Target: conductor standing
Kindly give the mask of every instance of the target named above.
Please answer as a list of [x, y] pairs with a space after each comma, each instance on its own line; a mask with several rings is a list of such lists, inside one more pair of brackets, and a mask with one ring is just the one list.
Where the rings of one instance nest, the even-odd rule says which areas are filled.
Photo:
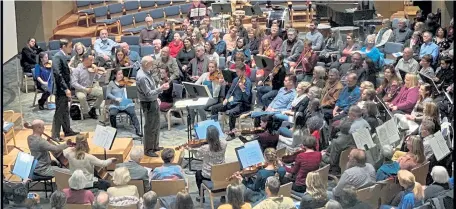
[[138, 97], [145, 116], [144, 133], [144, 152], [146, 156], [153, 157], [159, 157], [155, 152], [164, 148], [159, 146], [159, 132], [160, 126], [159, 103], [158, 95], [169, 88], [169, 83], [166, 83], [158, 87], [158, 85], [152, 76], [156, 76], [159, 72], [152, 72], [158, 69], [152, 69], [153, 65], [153, 58], [150, 56], [144, 56], [141, 61], [141, 67], [136, 76]]
[[66, 39], [60, 39], [60, 51], [55, 54], [52, 60], [52, 66], [54, 81], [54, 95], [56, 95], [56, 107], [52, 127], [52, 136], [54, 140], [60, 138], [60, 131], [62, 127], [65, 137], [72, 136], [79, 134], [78, 132], [74, 132], [70, 127], [69, 106], [69, 101], [71, 101], [71, 87], [70, 82], [71, 78], [70, 73], [70, 69], [68, 65], [68, 61], [69, 59], [68, 54], [70, 54], [72, 50], [72, 43]]

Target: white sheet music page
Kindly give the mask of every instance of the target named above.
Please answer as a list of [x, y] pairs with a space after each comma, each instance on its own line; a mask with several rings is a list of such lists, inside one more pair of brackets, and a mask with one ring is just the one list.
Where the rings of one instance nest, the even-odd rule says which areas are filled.
[[431, 146], [432, 151], [433, 151], [435, 156], [437, 160], [438, 161], [442, 160], [445, 157], [449, 154], [450, 154], [450, 151], [446, 142], [441, 132], [439, 131], [435, 133], [433, 138], [429, 139], [429, 143]]
[[357, 132], [352, 133], [355, 143], [358, 149], [362, 149], [365, 150], [365, 146], [366, 144], [369, 149], [374, 147], [376, 146], [373, 142], [370, 132], [367, 128], [361, 128], [356, 131]]
[[102, 147], [109, 150], [111, 147], [113, 142], [116, 135], [117, 130], [114, 128], [106, 126], [97, 125], [93, 138], [93, 140], [94, 144], [100, 147]]
[[394, 120], [392, 118], [376, 128], [376, 132], [377, 134], [381, 145], [389, 145], [394, 143], [400, 140], [400, 139], [397, 126]]
[[259, 144], [257, 140], [254, 141], [250, 142], [249, 142], [245, 144], [243, 149], [238, 150], [238, 154], [242, 164], [243, 168], [246, 168], [260, 163], [264, 163], [265, 162], [264, 157]]

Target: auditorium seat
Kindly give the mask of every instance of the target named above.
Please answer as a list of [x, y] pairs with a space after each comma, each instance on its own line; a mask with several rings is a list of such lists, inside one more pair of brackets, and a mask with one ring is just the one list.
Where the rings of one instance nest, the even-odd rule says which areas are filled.
[[56, 53], [60, 51], [59, 49], [57, 50], [50, 50], [45, 52], [48, 54], [48, 58], [51, 59], [52, 59], [52, 58]]
[[119, 42], [123, 43], [121, 42], [125, 42], [129, 45], [139, 45], [139, 36], [121, 36], [121, 41]]
[[117, 18], [106, 19], [108, 14], [108, 7], [104, 6], [100, 7], [94, 8], [94, 13], [95, 19], [97, 24], [104, 24], [105, 26], [110, 25], [111, 25], [117, 22]]
[[154, 47], [152, 46], [141, 46], [140, 52], [140, 56], [142, 57], [146, 56], [151, 55], [154, 53]]
[[131, 12], [137, 12], [139, 8], [139, 2], [136, 0], [127, 0], [129, 1], [124, 1], [124, 7], [127, 14], [129, 14]]
[[120, 25], [119, 23], [118, 28], [118, 34], [121, 35], [123, 34], [121, 33], [131, 33], [128, 30], [134, 27], [133, 13], [128, 15], [124, 15], [120, 17], [119, 18]]
[[164, 18], [164, 12], [162, 8], [158, 8], [158, 9], [151, 10], [149, 11], [149, 15], [154, 19], [153, 26], [154, 27], [158, 27], [158, 26], [163, 24], [162, 18]]
[[140, 46], [138, 45], [129, 45], [130, 50], [133, 51], [138, 52], [136, 53], [140, 54]]
[[117, 18], [118, 17], [122, 15], [123, 11], [123, 4], [121, 3], [115, 3], [117, 4], [112, 4], [108, 5], [108, 9], [111, 19]]
[[47, 44], [47, 43], [43, 41], [44, 42], [36, 42], [36, 44], [37, 46], [45, 51], [48, 49]]
[[51, 50], [59, 50], [60, 48], [60, 40], [51, 40], [50, 42], [49, 40], [48, 49]]
[[150, 9], [155, 6], [155, 2], [153, 1], [140, 1], [141, 12], [142, 11], [144, 11]]
[[76, 4], [77, 9], [78, 7], [78, 11], [80, 11], [80, 8], [83, 8], [91, 5], [89, 4], [91, 3], [90, 1], [86, 1], [76, 0], [75, 2]]
[[169, 6], [171, 2], [172, 1], [158, 0], [156, 1], [155, 1], [157, 6], [159, 7], [162, 6]]
[[186, 15], [188, 12], [191, 5], [192, 4], [182, 4], [181, 6], [180, 4], [180, 8], [181, 14], [184, 16], [182, 17], [186, 17]]
[[388, 42], [386, 44], [385, 42], [384, 52], [387, 57], [388, 58], [384, 59], [384, 64], [394, 64], [396, 61], [396, 59], [391, 59], [389, 58], [394, 58], [392, 55], [393, 53], [402, 52], [403, 48], [404, 45], [400, 43]]
[[165, 16], [166, 20], [169, 21], [177, 23], [182, 23], [184, 19], [180, 18], [180, 9], [179, 5], [175, 5], [175, 6], [166, 7], [164, 8]]

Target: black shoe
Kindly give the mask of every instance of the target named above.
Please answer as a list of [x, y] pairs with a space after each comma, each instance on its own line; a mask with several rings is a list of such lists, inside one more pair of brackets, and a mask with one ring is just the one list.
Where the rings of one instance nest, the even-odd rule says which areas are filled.
[[75, 136], [79, 134], [80, 134], [80, 132], [76, 132], [72, 131], [68, 133], [65, 133], [65, 137]]
[[159, 157], [158, 153], [157, 155], [153, 150], [148, 150], [145, 154], [146, 156], [153, 157]]
[[88, 113], [89, 116], [94, 119], [98, 119], [98, 117], [96, 113], [96, 109], [92, 107], [90, 111]]
[[164, 149], [164, 147], [159, 147], [155, 149], [154, 148], [154, 152], [160, 151]]
[[223, 195], [220, 199], [220, 203], [224, 204], [226, 201], [225, 195], [224, 197]]
[[45, 109], [44, 104], [39, 104], [38, 106], [39, 110], [44, 110]]
[[137, 136], [142, 137], [143, 137], [143, 134], [141, 132], [137, 131], [136, 134]]
[[[201, 199], [200, 198], [198, 195], [195, 199], [197, 203], [198, 202], [199, 203]], [[203, 196], [202, 201], [204, 204], [205, 202], [205, 200]]]

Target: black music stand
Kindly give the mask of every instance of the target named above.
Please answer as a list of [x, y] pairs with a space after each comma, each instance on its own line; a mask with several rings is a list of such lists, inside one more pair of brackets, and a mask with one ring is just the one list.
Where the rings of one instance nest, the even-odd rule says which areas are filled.
[[[393, 114], [392, 113], [389, 109], [387, 105], [386, 105], [382, 99], [381, 99], [376, 95], [375, 97], [378, 102], [380, 103], [383, 108], [384, 110], [385, 108], [386, 113], [391, 117], [389, 118], [393, 118]], [[384, 121], [386, 121], [386, 116], [385, 119]]]
[[422, 80], [427, 83], [431, 84], [435, 90], [435, 93], [439, 94], [441, 93], [438, 88], [438, 87], [433, 80], [433, 79], [424, 74], [420, 72], [419, 75]]
[[229, 70], [223, 70], [221, 71], [225, 81], [228, 83], [232, 83], [234, 79], [233, 76], [233, 72]]
[[[130, 99], [134, 100], [138, 98], [137, 91], [137, 87], [135, 86], [126, 86], [126, 90], [127, 98]], [[142, 107], [140, 103], [140, 129], [142, 134], [144, 135], [142, 113]], [[141, 142], [142, 144], [142, 140], [140, 140]], [[138, 138], [141, 139], [141, 137]]]
[[213, 13], [220, 13], [218, 14], [225, 13], [232, 13], [232, 8], [230, 3], [213, 3], [211, 4]]

